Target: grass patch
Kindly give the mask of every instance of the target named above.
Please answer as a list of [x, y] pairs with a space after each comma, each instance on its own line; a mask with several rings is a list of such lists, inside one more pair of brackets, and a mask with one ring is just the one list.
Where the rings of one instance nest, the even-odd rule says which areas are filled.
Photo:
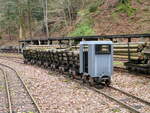
[[77, 23], [75, 30], [68, 35], [70, 36], [83, 36], [94, 35], [95, 33], [92, 27], [93, 25], [93, 21], [88, 17], [87, 17], [83, 18], [83, 19], [78, 25]]
[[124, 65], [124, 63], [119, 61], [115, 61], [113, 62], [114, 66], [121, 67], [125, 66]]
[[3, 90], [5, 88], [2, 86], [0, 86], [0, 90]]
[[118, 108], [114, 108], [116, 109], [112, 109], [112, 111], [115, 113], [120, 112], [122, 111]]
[[142, 0], [138, 0], [136, 1], [140, 4], [142, 4]]
[[[115, 12], [118, 13], [125, 13], [129, 16], [131, 16], [135, 13], [136, 9], [132, 7], [130, 2], [132, 1], [126, 0], [121, 0], [119, 4], [117, 6]], [[124, 1], [126, 2], [123, 2]]]
[[88, 9], [89, 13], [91, 13], [97, 11], [98, 7], [104, 4], [104, 1], [103, 0], [99, 0], [97, 1], [96, 1], [89, 5]]

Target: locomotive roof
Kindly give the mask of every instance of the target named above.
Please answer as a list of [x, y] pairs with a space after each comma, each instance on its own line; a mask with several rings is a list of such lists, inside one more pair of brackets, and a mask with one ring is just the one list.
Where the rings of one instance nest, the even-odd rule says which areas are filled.
[[112, 41], [83, 41], [79, 43], [82, 44], [88, 44], [92, 45], [97, 44], [108, 44], [112, 45], [113, 44]]

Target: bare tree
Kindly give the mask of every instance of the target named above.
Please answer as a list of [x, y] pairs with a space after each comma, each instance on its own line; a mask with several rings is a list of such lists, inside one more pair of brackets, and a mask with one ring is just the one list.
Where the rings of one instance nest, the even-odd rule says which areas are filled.
[[31, 9], [31, 5], [30, 0], [28, 0], [28, 27], [31, 40], [32, 38], [32, 18]]
[[43, 0], [42, 3], [43, 3], [43, 7], [44, 19], [44, 24], [46, 28], [46, 33], [47, 39], [49, 37], [49, 33], [48, 22], [48, 1], [47, 0]]

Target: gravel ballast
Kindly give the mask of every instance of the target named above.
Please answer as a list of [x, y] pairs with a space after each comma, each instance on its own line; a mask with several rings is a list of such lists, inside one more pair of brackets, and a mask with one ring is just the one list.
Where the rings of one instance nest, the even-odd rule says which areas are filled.
[[[112, 113], [117, 112], [124, 113], [128, 113], [129, 111], [120, 106], [116, 103], [93, 91], [87, 88], [83, 88], [83, 86], [62, 76], [62, 75], [55, 72], [50, 72], [44, 69], [39, 68], [39, 67], [21, 64], [10, 61], [2, 60], [0, 60], [0, 62], [4, 63], [11, 66], [17, 70], [27, 85], [31, 93], [39, 105], [43, 113]], [[131, 74], [125, 73], [114, 72], [114, 75], [112, 80], [112, 84], [117, 87], [131, 93], [144, 99], [150, 101], [150, 93], [149, 81], [143, 77], [136, 76]], [[132, 85], [133, 83], [139, 81], [144, 81], [142, 82], [138, 82], [138, 85]], [[142, 91], [140, 90], [147, 90], [142, 93], [142, 94], [138, 92]], [[144, 84], [148, 82], [149, 82], [147, 85]]]

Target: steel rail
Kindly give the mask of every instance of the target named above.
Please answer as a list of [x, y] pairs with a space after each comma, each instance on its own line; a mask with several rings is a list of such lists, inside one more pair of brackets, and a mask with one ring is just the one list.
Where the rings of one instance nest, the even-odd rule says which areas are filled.
[[150, 79], [150, 76], [146, 74], [143, 74], [139, 72], [136, 73], [132, 71], [130, 72], [128, 72], [130, 71], [125, 68], [121, 67], [114, 67], [114, 71], [119, 71], [127, 73], [132, 73], [133, 74], [137, 76], [139, 76], [138, 74], [142, 74], [140, 76], [143, 77]]
[[7, 75], [3, 69], [1, 67], [0, 69], [2, 72], [4, 76], [5, 84], [7, 96], [8, 101], [9, 113], [13, 113], [12, 110], [12, 106], [10, 93], [9, 88], [8, 82]]
[[[129, 105], [128, 105], [122, 102], [121, 101], [116, 99], [117, 99], [105, 93], [103, 91], [101, 91], [98, 89], [94, 87], [91, 87], [86, 85], [86, 86], [83, 84], [83, 86], [88, 88], [94, 90], [96, 92], [103, 95], [111, 100], [112, 100], [120, 104], [120, 105], [124, 106], [127, 109], [131, 110], [132, 112], [135, 112], [135, 113], [142, 113], [136, 109]], [[81, 81], [78, 80], [73, 80], [81, 84]], [[149, 102], [147, 102], [143, 100], [143, 103], [145, 103], [149, 105]], [[137, 99], [139, 99], [140, 100], [140, 98], [137, 97]], [[126, 92], [124, 92], [124, 94], [126, 94]], [[69, 77], [66, 77], [69, 78]], [[71, 78], [70, 79], [71, 79]], [[122, 92], [123, 93], [123, 92]], [[133, 95], [132, 95], [133, 96]], [[135, 97], [136, 98], [136, 97]], [[142, 100], [141, 100], [142, 101]]]
[[150, 102], [149, 102], [145, 100], [130, 94], [131, 93], [128, 93], [122, 90], [112, 86], [109, 86], [109, 87], [122, 93], [126, 95], [136, 99], [137, 100], [141, 101], [141, 102], [146, 104], [150, 106]]
[[24, 58], [18, 57], [6, 56], [0, 56], [0, 58], [4, 58], [2, 57], [8, 58], [12, 58], [20, 60]]
[[25, 88], [28, 94], [35, 105], [35, 106], [37, 109], [39, 113], [42, 113], [38, 105], [33, 97], [30, 93], [29, 90], [20, 76], [16, 70], [9, 66], [2, 63], [0, 63], [0, 65], [9, 69], [10, 69], [15, 72], [17, 76], [20, 80]]
[[14, 59], [9, 58], [5, 57], [7, 58], [1, 57], [0, 58], [0, 59], [7, 60], [17, 63], [21, 64], [25, 64], [22, 62], [18, 61]]
[[[107, 98], [110, 98], [108, 99], [112, 100], [116, 102], [125, 108], [135, 113], [142, 113], [131, 106], [126, 104], [115, 98], [107, 94], [102, 91], [101, 91], [95, 87], [92, 87], [86, 84], [81, 83], [81, 80], [77, 80], [69, 77], [67, 75], [67, 78], [72, 80], [75, 81], [81, 85], [85, 88], [91, 89], [92, 90], [100, 94], [101, 94]], [[66, 76], [65, 75], [65, 77], [66, 77]]]
[[96, 92], [101, 94], [105, 96], [106, 97], [107, 97], [112, 100], [118, 103], [128, 109], [135, 113], [142, 113], [131, 106], [126, 104], [111, 96], [101, 91], [96, 88], [93, 87], [92, 90], [96, 91]]

